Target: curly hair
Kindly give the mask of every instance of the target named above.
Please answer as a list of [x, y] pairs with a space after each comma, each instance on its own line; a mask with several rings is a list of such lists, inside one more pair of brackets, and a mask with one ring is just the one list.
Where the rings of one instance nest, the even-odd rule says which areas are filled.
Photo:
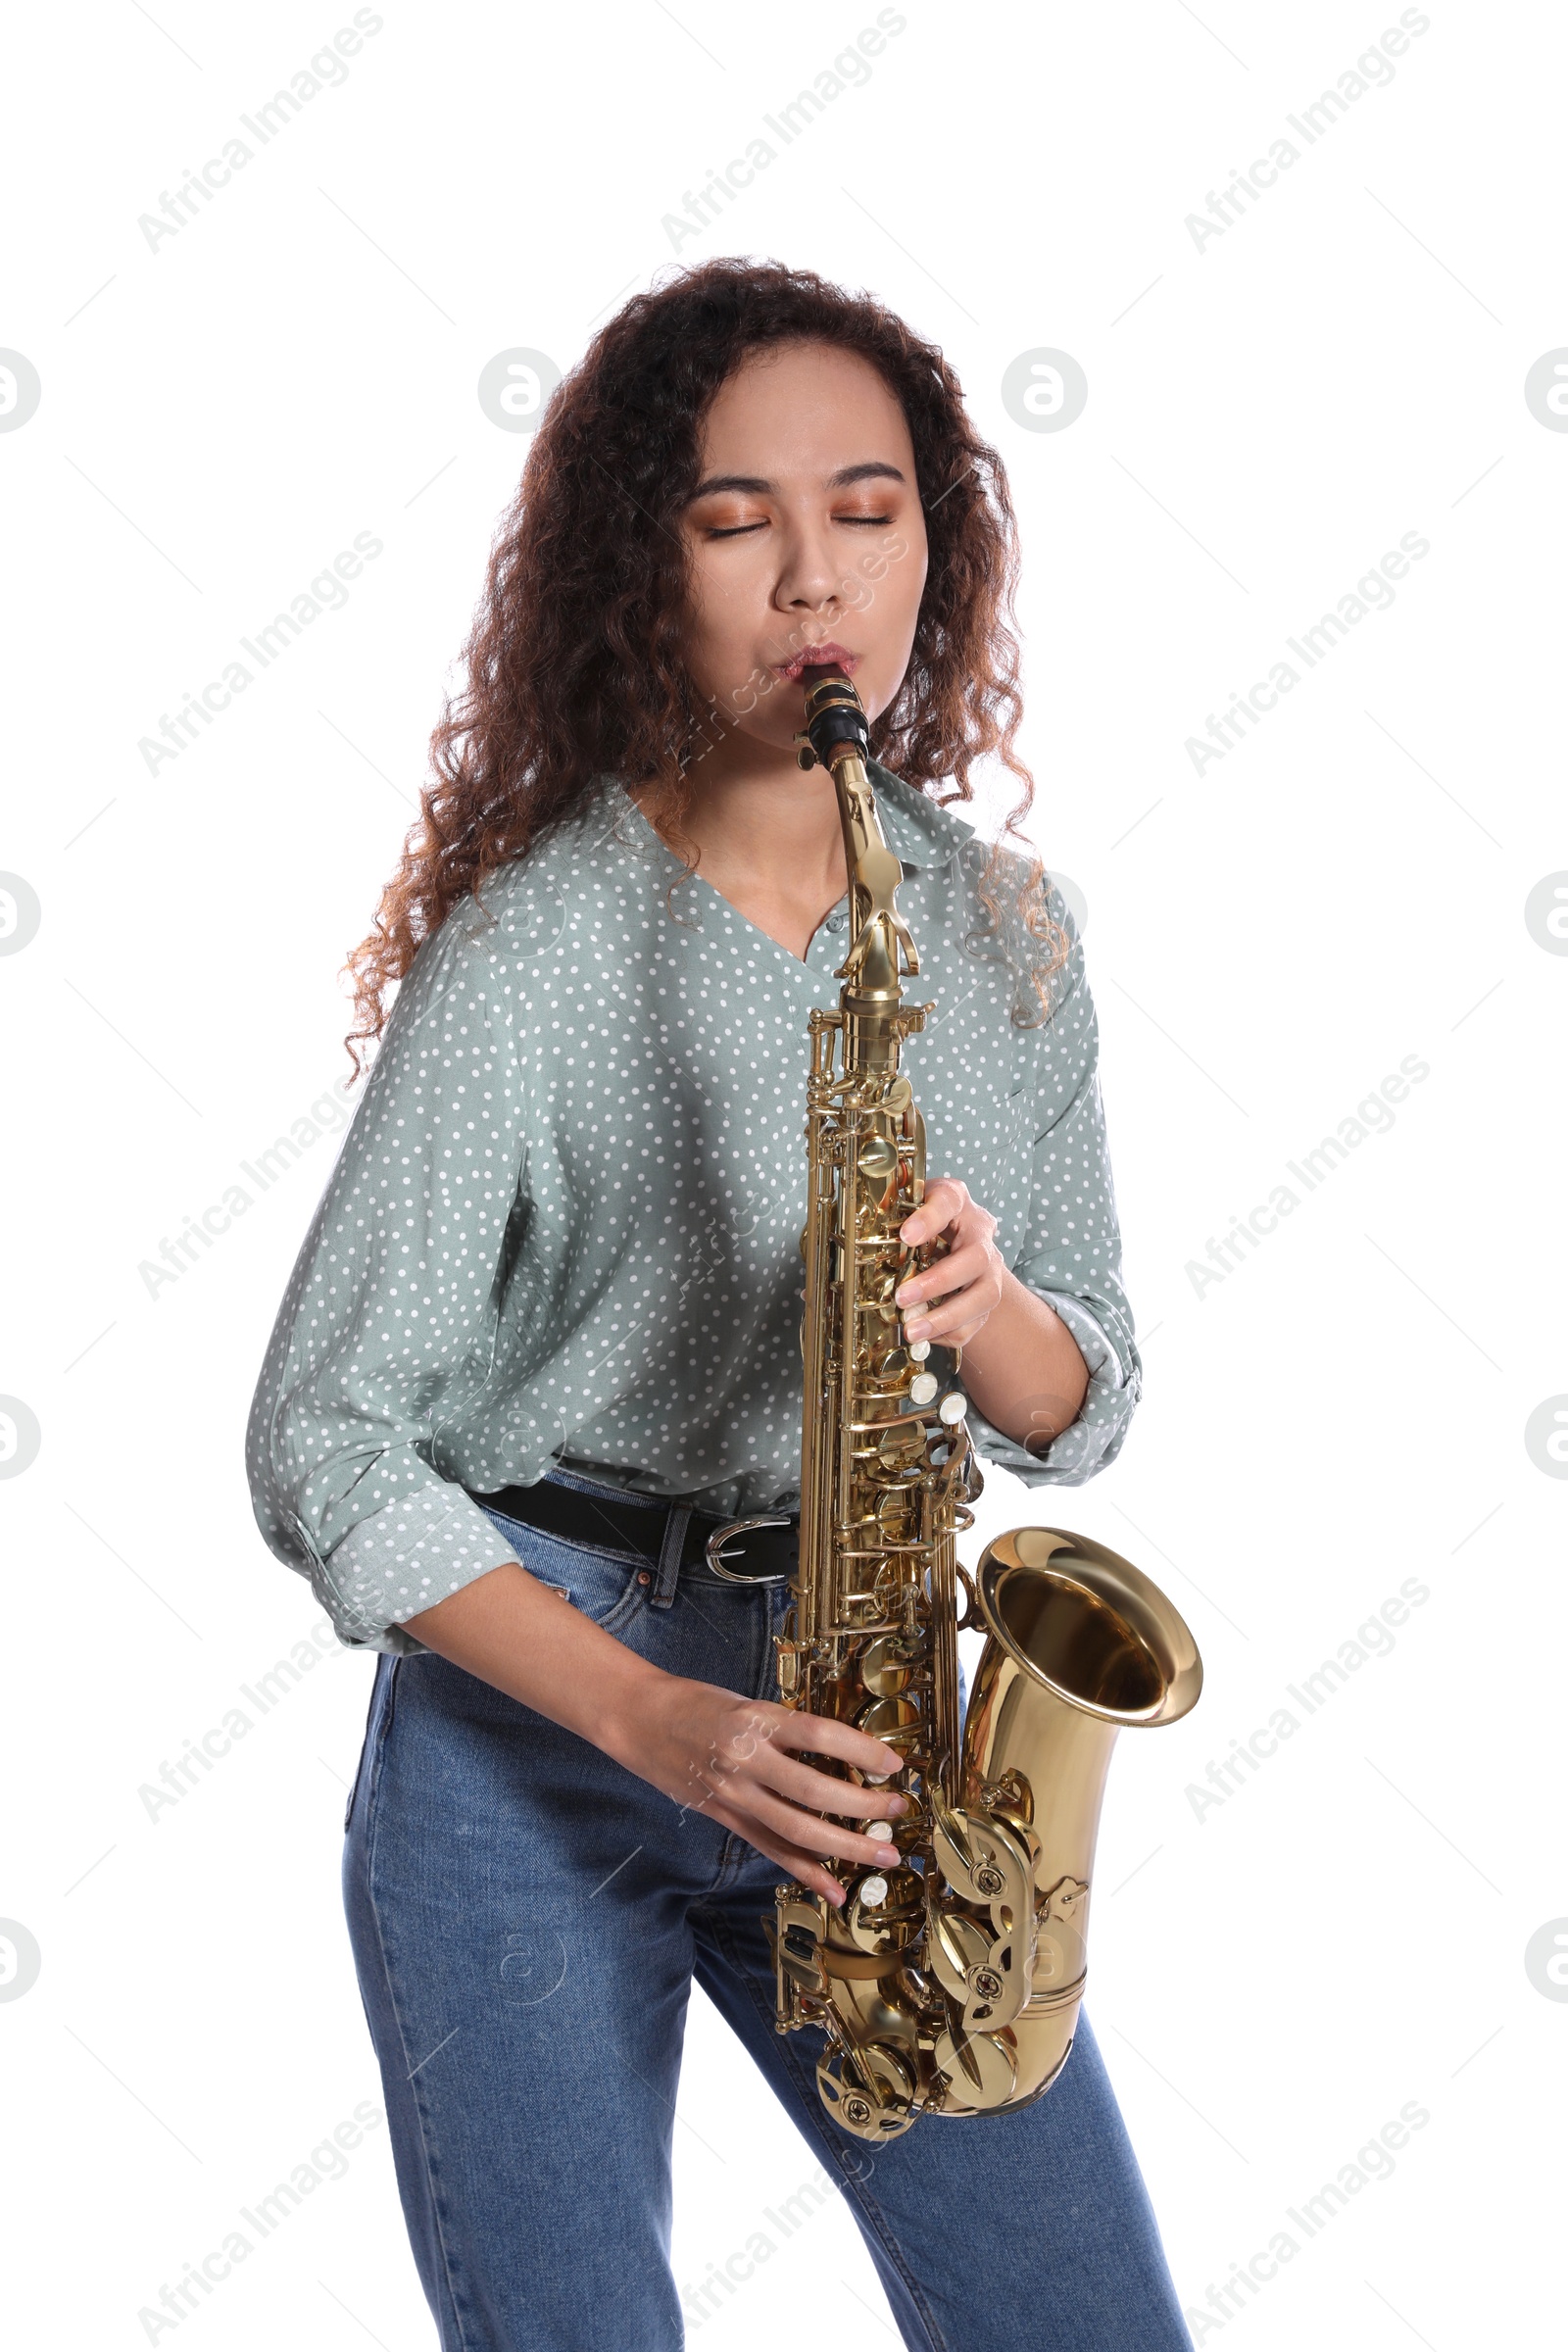
[[[391, 991], [456, 903], [528, 849], [603, 774], [673, 788], [677, 819], [684, 767], [705, 721], [683, 658], [689, 580], [677, 520], [699, 479], [701, 425], [711, 399], [744, 359], [766, 347], [814, 340], [857, 354], [876, 368], [902, 405], [911, 438], [928, 541], [928, 570], [908, 667], [896, 697], [871, 729], [872, 757], [935, 800], [970, 801], [972, 763], [994, 752], [1021, 786], [1004, 834], [1033, 806], [1033, 780], [1013, 749], [1021, 709], [1012, 604], [1018, 568], [1015, 519], [1001, 458], [972, 428], [957, 377], [941, 353], [868, 293], [854, 294], [811, 272], [729, 256], [690, 268], [622, 306], [553, 393], [491, 551], [485, 589], [464, 654], [464, 684], [447, 701], [429, 745], [433, 774], [369, 934], [347, 959], [358, 1025], [344, 1041], [360, 1075], [359, 1046], [381, 1036]], [[1040, 861], [1024, 845], [1014, 905], [1004, 913], [996, 896], [1001, 845], [987, 861], [979, 892], [988, 914], [969, 946], [980, 955], [1005, 931], [1024, 946], [1040, 1009], [1048, 1004], [1043, 981], [1065, 961], [1068, 941], [1048, 910]]]

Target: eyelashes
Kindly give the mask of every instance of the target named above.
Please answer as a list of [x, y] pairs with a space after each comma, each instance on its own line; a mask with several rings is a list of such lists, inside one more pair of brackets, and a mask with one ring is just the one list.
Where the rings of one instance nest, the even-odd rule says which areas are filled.
[[[703, 534], [708, 541], [728, 539], [751, 534], [767, 526], [764, 520], [739, 526], [711, 527]], [[889, 514], [872, 515], [842, 516], [833, 518], [849, 527], [881, 528], [889, 526], [893, 518]]]

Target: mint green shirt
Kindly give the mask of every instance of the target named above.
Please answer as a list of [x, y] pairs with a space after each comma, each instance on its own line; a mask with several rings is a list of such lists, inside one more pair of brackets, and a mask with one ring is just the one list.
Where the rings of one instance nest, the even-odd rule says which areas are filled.
[[[603, 779], [546, 839], [453, 908], [401, 984], [379, 1051], [288, 1283], [263, 1364], [246, 1434], [249, 1482], [260, 1530], [275, 1556], [308, 1578], [346, 1644], [408, 1653], [422, 1647], [402, 1623], [514, 1555], [469, 1494], [536, 1481], [559, 1460], [636, 1491], [731, 1515], [787, 1507], [798, 1495], [803, 1387], [800, 1348], [808, 1013], [836, 1004], [847, 913], [842, 900], [799, 960], [679, 862], [619, 784]], [[937, 1006], [904, 1060], [927, 1124], [929, 1173], [957, 1176], [995, 1216], [1005, 1262], [1067, 1321], [1092, 1375], [1080, 1416], [1037, 1457], [970, 1412], [978, 1449], [1033, 1485], [1081, 1483], [1117, 1453], [1141, 1388], [1099, 1091], [1096, 1021], [1076, 934], [1058, 893], [1052, 911], [1073, 940], [1045, 1025], [1016, 1026], [1010, 1010], [1033, 1001], [1016, 927], [992, 929], [974, 887], [988, 855], [966, 825], [880, 767], [872, 768], [885, 832], [906, 872], [899, 898], [922, 957], [910, 994]]]

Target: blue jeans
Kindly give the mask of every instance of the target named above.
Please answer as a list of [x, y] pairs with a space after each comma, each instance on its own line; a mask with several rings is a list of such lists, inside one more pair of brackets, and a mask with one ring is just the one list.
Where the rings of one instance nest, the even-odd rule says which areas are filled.
[[[843, 2133], [823, 2112], [813, 2081], [817, 2036], [774, 2034], [772, 1974], [760, 1917], [770, 1912], [778, 1868], [703, 1815], [683, 1810], [582, 1740], [433, 1654], [380, 1658], [347, 1828], [343, 1882], [352, 1944], [382, 2078], [406, 2224], [444, 2352], [676, 2352], [683, 2327], [670, 2259], [672, 2124], [689, 1985], [693, 1973], [849, 2200], [906, 2343], [928, 2352], [1190, 2352], [1147, 2193], [1087, 2022], [1059, 2080], [1043, 2100], [1012, 2115], [923, 2122], [874, 2150]], [[563, 1542], [498, 1517], [496, 1523], [529, 1568], [633, 1649], [667, 1670], [758, 1696], [774, 1697], [772, 1636], [783, 1618], [782, 1589], [744, 1591], [690, 1569], [663, 1594], [638, 1555]]]

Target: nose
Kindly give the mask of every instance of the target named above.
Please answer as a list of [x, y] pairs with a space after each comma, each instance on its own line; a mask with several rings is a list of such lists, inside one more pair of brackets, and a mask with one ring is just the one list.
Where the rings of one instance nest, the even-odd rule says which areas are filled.
[[844, 586], [840, 565], [825, 527], [807, 515], [793, 516], [781, 536], [780, 566], [774, 594], [775, 606], [797, 623], [809, 613], [830, 619], [840, 611]]

